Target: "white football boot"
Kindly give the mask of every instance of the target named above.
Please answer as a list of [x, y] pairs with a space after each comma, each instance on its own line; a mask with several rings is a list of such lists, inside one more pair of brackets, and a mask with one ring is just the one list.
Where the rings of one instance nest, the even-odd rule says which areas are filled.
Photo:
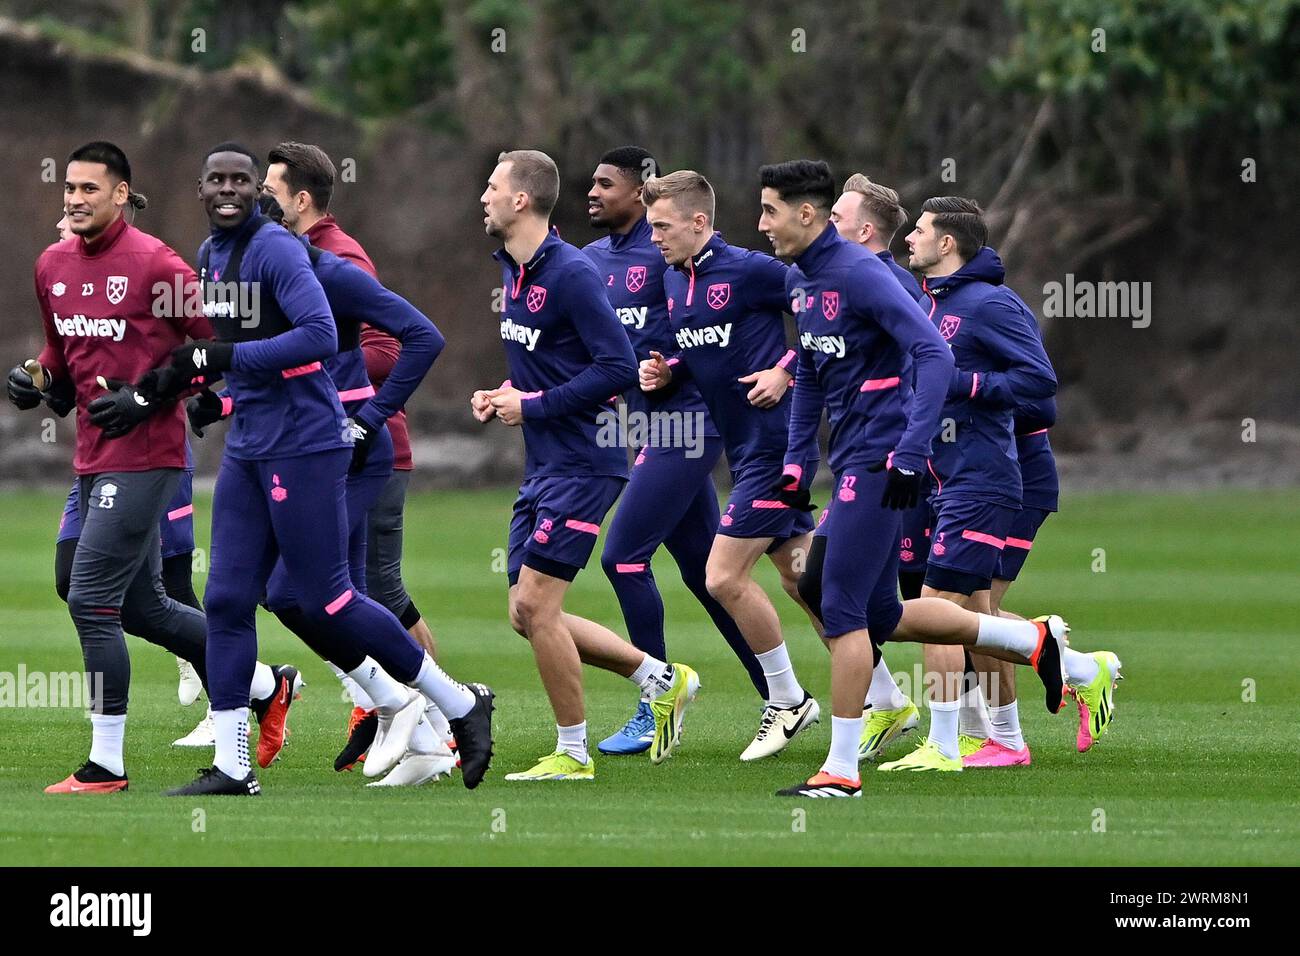
[[398, 710], [386, 712], [387, 708], [377, 707], [378, 725], [374, 741], [367, 752], [364, 764], [364, 774], [368, 777], [378, 777], [390, 770], [408, 750], [413, 733], [424, 717], [425, 700], [421, 694], [412, 690], [406, 704]]
[[173, 741], [172, 746], [181, 747], [215, 747], [215, 732], [211, 708], [209, 706], [205, 715], [191, 732], [184, 737]]
[[202, 692], [202, 683], [192, 665], [184, 659], [176, 657], [179, 673], [178, 698], [181, 705], [188, 707], [196, 701]]
[[769, 704], [764, 708], [759, 729], [754, 739], [741, 755], [740, 760], [746, 762], [761, 759], [775, 754], [784, 749], [794, 736], [819, 720], [819, 707], [815, 699], [805, 692], [804, 701], [792, 707], [779, 707]]

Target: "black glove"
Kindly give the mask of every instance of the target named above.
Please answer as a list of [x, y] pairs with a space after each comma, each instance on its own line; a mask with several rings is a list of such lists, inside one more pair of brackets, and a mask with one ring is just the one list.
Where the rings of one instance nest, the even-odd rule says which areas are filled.
[[200, 438], [204, 437], [204, 428], [221, 420], [225, 417], [221, 398], [208, 389], [204, 390], [189, 399], [186, 404], [186, 412], [190, 426], [196, 436]]
[[379, 433], [379, 428], [373, 427], [361, 420], [350, 418], [346, 420], [348, 430], [354, 439], [352, 460], [348, 472], [351, 475], [359, 474], [364, 468], [369, 455]]
[[284, 211], [274, 196], [263, 192], [258, 198], [257, 204], [260, 212], [272, 221], [278, 224], [283, 224]]
[[106, 438], [113, 439], [123, 437], [157, 410], [157, 404], [149, 401], [132, 384], [109, 378], [104, 383], [109, 392], [91, 401], [86, 407], [92, 424], [102, 428]]
[[811, 502], [809, 489], [799, 487], [800, 481], [799, 477], [793, 474], [786, 473], [770, 493], [774, 499], [786, 505], [792, 509], [804, 512], [812, 512], [816, 506]]
[[905, 510], [913, 507], [917, 504], [922, 483], [922, 474], [919, 470], [914, 472], [898, 467], [892, 463], [892, 458], [886, 458], [867, 468], [867, 472], [878, 473], [887, 469], [887, 481], [881, 500], [881, 507], [896, 510]]
[[36, 387], [31, 375], [20, 365], [12, 368], [8, 373], [7, 386], [7, 394], [9, 401], [21, 410], [29, 410], [38, 406], [43, 398], [42, 392]]
[[189, 375], [190, 379], [201, 378], [212, 381], [220, 377], [220, 373], [232, 367], [235, 347], [234, 343], [209, 340], [193, 340], [173, 350], [171, 367], [183, 376]]
[[75, 407], [76, 398], [74, 384], [69, 380], [65, 379], [57, 382], [50, 386], [44, 394], [46, 405], [61, 418], [66, 417]]

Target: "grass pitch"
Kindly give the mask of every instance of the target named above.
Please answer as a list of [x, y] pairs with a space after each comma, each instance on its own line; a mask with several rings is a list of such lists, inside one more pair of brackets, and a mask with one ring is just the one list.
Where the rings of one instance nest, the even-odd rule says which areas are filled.
[[[1055, 719], [1042, 711], [1036, 678], [1025, 673], [1022, 721], [1034, 755], [1032, 767], [924, 776], [881, 774], [864, 765], [863, 800], [788, 802], [771, 794], [817, 769], [829, 739], [829, 717], [775, 758], [747, 765], [736, 759], [756, 729], [760, 705], [741, 669], [662, 553], [655, 563], [666, 602], [670, 654], [698, 668], [704, 684], [677, 755], [657, 768], [646, 757], [598, 758], [594, 783], [510, 784], [501, 778], [553, 748], [554, 726], [527, 647], [506, 623], [502, 549], [512, 494], [500, 491], [419, 494], [408, 504], [406, 583], [439, 637], [442, 660], [455, 676], [491, 683], [498, 695], [496, 759], [484, 784], [471, 794], [455, 778], [414, 790], [367, 791], [362, 774], [332, 771], [349, 710], [330, 671], [266, 614], [260, 615], [261, 660], [296, 662], [310, 685], [290, 715], [291, 738], [279, 762], [260, 774], [265, 796], [255, 800], [162, 798], [161, 790], [190, 779], [211, 753], [169, 747], [202, 716], [202, 704], [180, 708], [172, 656], [130, 637], [133, 671], [126, 754], [131, 790], [113, 796], [47, 797], [40, 790], [79, 766], [88, 751], [89, 724], [81, 709], [0, 707], [0, 860], [7, 864], [115, 865], [840, 864], [951, 864], [1222, 865], [1293, 864], [1300, 855], [1300, 820], [1296, 813], [1296, 700], [1300, 698], [1300, 552], [1300, 506], [1295, 493], [1066, 496], [1065, 511], [1049, 520], [1007, 608], [1029, 614], [1058, 611], [1073, 623], [1076, 648], [1116, 650], [1126, 665], [1112, 729], [1093, 753], [1074, 753], [1074, 706]], [[61, 503], [56, 493], [18, 493], [0, 499], [4, 576], [0, 580], [0, 672], [73, 671], [82, 667], [76, 634], [52, 584], [53, 538]], [[800, 678], [825, 703], [829, 688], [829, 664], [821, 646], [765, 566], [762, 576], [779, 607]], [[635, 689], [622, 678], [585, 671], [591, 744], [620, 726], [635, 704]], [[569, 609], [624, 631], [613, 593], [594, 561], [572, 589]], [[887, 648], [893, 670], [913, 673], [918, 649], [904, 644]], [[209, 500], [197, 500], [200, 548], [208, 543]]]

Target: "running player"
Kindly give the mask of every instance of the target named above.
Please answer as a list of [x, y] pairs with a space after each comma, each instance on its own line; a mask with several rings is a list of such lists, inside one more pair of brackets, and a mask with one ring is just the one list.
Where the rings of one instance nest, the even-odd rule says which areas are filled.
[[[159, 524], [185, 467], [184, 427], [179, 408], [161, 409], [126, 386], [192, 334], [207, 334], [207, 322], [174, 310], [160, 317], [154, 312], [156, 282], [170, 289], [192, 283], [195, 275], [173, 250], [129, 224], [123, 214], [131, 199], [129, 161], [114, 144], [93, 141], [69, 156], [65, 184], [65, 210], [72, 236], [46, 249], [36, 264], [36, 293], [44, 320], [46, 344], [39, 357], [9, 372], [8, 395], [19, 408], [32, 408], [43, 401], [62, 414], [77, 407], [78, 423], [74, 467], [78, 475], [78, 544], [73, 546], [66, 599], [82, 645], [86, 671], [103, 679], [92, 684], [92, 743], [88, 761], [64, 780], [45, 789], [48, 793], [111, 792], [128, 789], [122, 751], [131, 673], [123, 626], [193, 663], [201, 679], [204, 675], [204, 615], [168, 597], [162, 585]], [[256, 665], [250, 685], [256, 698], [270, 699], [293, 672]]]
[[795, 735], [820, 719], [818, 704], [797, 680], [774, 605], [752, 575], [755, 564], [766, 553], [779, 571], [784, 591], [803, 607], [797, 588], [798, 575], [811, 542], [811, 503], [776, 498], [786, 444], [792, 373], [788, 369], [796, 354], [785, 346], [785, 265], [769, 256], [730, 245], [712, 228], [715, 200], [711, 184], [697, 172], [685, 170], [649, 180], [642, 189], [653, 239], [670, 267], [663, 279], [677, 352], [669, 359], [656, 349], [640, 365], [640, 388], [648, 392], [696, 383], [725, 446], [734, 485], [710, 551], [706, 572], [706, 588], [732, 616], [762, 667], [768, 691], [757, 734], [739, 758], [746, 762], [779, 753]]
[[[861, 796], [857, 766], [865, 697], [879, 643], [886, 639], [976, 647], [995, 657], [1033, 666], [1043, 680], [1049, 712], [1059, 710], [1066, 680], [1077, 684], [1091, 659], [1064, 647], [1065, 623], [1055, 616], [1036, 623], [971, 613], [947, 601], [924, 598], [900, 604], [895, 587], [900, 511], [915, 503], [921, 474], [944, 395], [956, 380], [952, 358], [918, 306], [890, 277], [886, 266], [860, 246], [844, 241], [828, 221], [835, 188], [826, 163], [800, 160], [762, 168], [762, 231], [769, 236], [778, 255], [795, 258], [786, 282], [800, 330], [799, 371], [786, 460], [787, 492], [804, 488], [805, 464], [814, 454], [822, 409], [830, 410], [830, 464], [836, 475], [834, 499], [823, 520], [799, 588], [821, 619], [832, 663], [833, 726], [830, 752], [820, 771], [804, 782], [779, 792], [783, 796], [836, 797]], [[955, 681], [935, 689], [936, 698], [951, 702], [950, 738], [956, 744]], [[914, 361], [916, 387], [909, 403], [902, 374], [905, 349]], [[910, 769], [932, 769], [919, 762]]]
[[[658, 659], [666, 659], [663, 602], [650, 564], [661, 543], [675, 560], [684, 581], [743, 664], [761, 699], [768, 695], [762, 668], [733, 620], [706, 588], [706, 565], [721, 513], [711, 474], [723, 448], [697, 387], [689, 381], [664, 398], [632, 387], [624, 395], [631, 421], [646, 434], [610, 527], [602, 555], [602, 567], [615, 589], [633, 645]], [[639, 147], [627, 146], [606, 152], [593, 172], [587, 211], [592, 227], [608, 229], [608, 235], [587, 245], [582, 251], [591, 259], [639, 360], [647, 359], [651, 350], [674, 352], [663, 282], [666, 262], [653, 243], [640, 192], [644, 181], [660, 171], [651, 153]], [[638, 754], [650, 748], [654, 725], [648, 698], [642, 697], [634, 714], [621, 729], [599, 743], [597, 749], [606, 754]]]
[[[377, 279], [376, 267], [360, 243], [343, 230], [329, 210], [337, 177], [334, 163], [319, 146], [285, 141], [270, 151], [264, 191], [274, 197], [283, 212], [283, 225], [313, 246], [350, 261]], [[395, 454], [392, 472], [368, 514], [365, 571], [367, 594], [394, 614], [413, 637], [437, 659], [436, 644], [428, 624], [406, 590], [401, 575], [403, 513], [413, 462], [406, 412], [400, 407], [386, 423]], [[348, 726], [348, 741], [335, 764], [341, 770], [349, 767], [366, 752], [376, 733], [378, 716], [374, 703], [353, 679], [340, 675], [354, 703]], [[381, 389], [400, 359], [401, 342], [370, 324], [362, 324], [360, 341], [370, 386]], [[449, 736], [448, 720], [428, 701], [426, 713], [440, 735]]]
[[494, 255], [501, 263], [504, 295], [500, 328], [511, 378], [499, 388], [474, 392], [470, 405], [476, 418], [524, 428], [525, 473], [510, 525], [508, 553], [509, 618], [516, 631], [528, 639], [557, 722], [557, 747], [530, 769], [507, 775], [507, 780], [591, 780], [595, 763], [588, 752], [581, 668], [583, 661], [629, 678], [649, 700], [656, 725], [649, 756], [657, 764], [669, 756], [680, 739], [682, 715], [699, 682], [696, 673], [685, 665], [667, 663], [635, 648], [599, 624], [564, 612], [563, 600], [571, 582], [588, 561], [604, 518], [628, 477], [622, 444], [599, 441], [601, 411], [608, 409], [611, 398], [634, 384], [637, 369], [631, 345], [606, 297], [602, 281], [588, 258], [549, 229], [549, 218], [559, 195], [559, 173], [551, 157], [534, 149], [502, 152], [481, 199], [487, 233], [504, 243]]
[[[941, 417], [957, 424], [953, 441], [936, 441], [931, 466], [935, 483], [931, 498], [935, 515], [924, 592], [984, 613], [991, 613], [989, 589], [1017, 511], [1021, 508], [1021, 477], [1015, 454], [1013, 418], [1017, 405], [1052, 397], [1057, 383], [1031, 311], [1003, 282], [1005, 273], [995, 251], [986, 246], [987, 230], [979, 204], [959, 196], [928, 199], [912, 233], [907, 237], [912, 267], [924, 275], [923, 290], [929, 299], [931, 320], [952, 349], [957, 367]], [[972, 661], [982, 676], [996, 747], [968, 735], [965, 750], [945, 733], [930, 735], [931, 750], [914, 754], [915, 759], [937, 767], [980, 750], [984, 755], [974, 766], [1027, 764], [1031, 758], [1020, 731], [1013, 681], [1002, 678], [1003, 666], [972, 652]], [[1110, 652], [1096, 652], [1084, 668], [1086, 678], [1076, 690], [1095, 714], [1104, 711], [1106, 725], [1113, 711], [1111, 696], [1120, 666]], [[927, 648], [927, 669], [953, 673], [957, 662], [951, 649]], [[912, 769], [913, 756], [897, 762], [899, 769]]]
[[213, 502], [212, 559], [207, 590], [209, 686], [217, 737], [214, 766], [168, 795], [256, 795], [261, 791], [250, 765], [246, 736], [248, 710], [242, 705], [256, 643], [255, 612], [277, 559], [282, 558], [299, 605], [317, 628], [362, 649], [394, 677], [431, 697], [451, 720], [461, 747], [465, 785], [472, 790], [481, 780], [491, 757], [492, 691], [481, 685], [461, 685], [446, 675], [388, 611], [355, 590], [350, 579], [347, 553], [346, 474], [353, 460], [355, 432], [345, 420], [337, 391], [321, 364], [338, 350], [335, 323], [304, 246], [257, 211], [260, 167], [255, 156], [238, 144], [223, 142], [205, 156], [198, 192], [213, 229], [200, 251], [204, 303], [218, 336], [174, 350], [171, 364], [157, 371], [157, 390], [161, 395], [224, 378], [233, 413]]
[[[186, 468], [175, 496], [168, 504], [164, 519], [160, 522], [163, 584], [168, 595], [183, 604], [202, 610], [192, 585], [192, 565], [194, 545], [192, 493], [193, 458], [186, 438]], [[74, 479], [59, 525], [56, 541], [55, 573], [56, 591], [66, 603], [76, 542], [80, 533], [79, 482]], [[179, 672], [178, 699], [183, 706], [191, 705], [202, 692], [202, 684], [192, 665], [182, 657], [175, 657]], [[74, 238], [66, 213], [62, 213], [55, 227], [59, 241]], [[128, 190], [127, 206], [134, 211], [146, 209], [148, 199], [142, 194]], [[174, 742], [174, 745], [192, 745], [193, 736], [202, 729], [203, 723], [190, 736]], [[61, 418], [71, 410], [67, 407], [58, 410]]]
[[[443, 338], [424, 315], [353, 264], [305, 243], [314, 273], [325, 292], [337, 326], [339, 353], [325, 361], [325, 369], [338, 390], [339, 399], [357, 434], [345, 492], [350, 534], [348, 546], [350, 576], [360, 593], [365, 593], [366, 515], [392, 473], [393, 448], [384, 423], [388, 411], [407, 400], [443, 347]], [[450, 752], [421, 717], [426, 707], [422, 695], [412, 694], [355, 645], [327, 629], [318, 628], [299, 604], [283, 560], [278, 561], [267, 586], [266, 607], [371, 702], [377, 717], [377, 735], [365, 775], [378, 776], [402, 759], [402, 764], [379, 785], [419, 784], [449, 771], [455, 762]], [[362, 318], [396, 335], [407, 347], [389, 382], [377, 392], [369, 383], [359, 342]], [[233, 405], [226, 394], [205, 391], [188, 402], [189, 420], [199, 435], [206, 426], [230, 414]], [[263, 195], [259, 204], [270, 220], [278, 222], [280, 210], [272, 195]]]
[[[855, 173], [846, 181], [841, 195], [831, 210], [830, 220], [842, 238], [865, 247], [889, 267], [892, 274], [914, 300], [920, 302], [924, 295], [916, 278], [894, 260], [888, 248], [898, 230], [909, 219], [895, 190], [870, 180], [865, 174]], [[859, 759], [874, 759], [892, 742], [919, 725], [920, 715], [914, 703], [897, 685], [883, 656], [875, 665], [867, 701], [868, 714], [859, 750]], [[917, 504], [903, 512], [899, 559], [899, 587], [904, 600], [920, 597], [929, 547], [928, 471], [923, 473]], [[911, 384], [910, 355], [904, 355], [903, 379]]]

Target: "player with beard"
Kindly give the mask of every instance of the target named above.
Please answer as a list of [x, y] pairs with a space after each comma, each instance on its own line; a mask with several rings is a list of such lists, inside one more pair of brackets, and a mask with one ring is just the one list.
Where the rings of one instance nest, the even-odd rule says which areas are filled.
[[[1077, 683], [1093, 659], [1065, 648], [1065, 623], [1056, 615], [1032, 623], [973, 613], [947, 601], [930, 597], [901, 603], [896, 592], [900, 511], [914, 504], [944, 397], [962, 381], [942, 338], [917, 305], [890, 276], [887, 266], [859, 245], [844, 241], [828, 221], [835, 190], [827, 164], [797, 160], [761, 168], [761, 231], [768, 235], [777, 254], [795, 260], [787, 278], [787, 292], [800, 329], [799, 362], [783, 488], [788, 494], [804, 487], [805, 464], [814, 452], [823, 409], [828, 413], [830, 428], [829, 463], [835, 474], [835, 494], [823, 517], [799, 587], [808, 605], [816, 611], [831, 658], [833, 719], [830, 751], [820, 770], [808, 780], [779, 792], [784, 797], [859, 797], [858, 754], [863, 721], [863, 702], [881, 641], [892, 639], [955, 647], [968, 646], [1004, 661], [1032, 665], [1043, 681], [1048, 712], [1059, 710], [1066, 682]], [[944, 740], [956, 748], [955, 680], [933, 689], [932, 712], [947, 714]], [[925, 758], [936, 746], [928, 741], [914, 759], [882, 765], [881, 769], [961, 770], [960, 761], [939, 764]], [[913, 360], [915, 389], [909, 399], [903, 374], [905, 353]]]
[[[706, 566], [720, 515], [712, 473], [723, 447], [696, 385], [687, 382], [664, 397], [633, 388], [624, 393], [630, 421], [644, 428], [645, 442], [637, 451], [633, 469], [609, 530], [602, 555], [602, 567], [615, 589], [632, 643], [657, 659], [666, 659], [664, 605], [650, 564], [661, 543], [674, 559], [684, 581], [742, 663], [761, 698], [766, 699], [767, 687], [761, 666], [729, 614], [706, 590]], [[587, 198], [590, 225], [609, 232], [582, 249], [593, 262], [638, 360], [649, 359], [651, 350], [674, 351], [663, 283], [666, 261], [652, 242], [640, 191], [644, 180], [660, 172], [652, 155], [641, 147], [625, 146], [607, 152], [596, 166]], [[651, 747], [654, 723], [648, 698], [642, 697], [634, 714], [620, 730], [600, 742], [597, 749], [608, 754], [638, 754]]]
[[[161, 545], [161, 574], [166, 593], [175, 600], [201, 611], [202, 607], [193, 589], [192, 574], [194, 531], [192, 484], [194, 471], [192, 453], [186, 438], [186, 467], [175, 495], [168, 505], [160, 523]], [[80, 481], [74, 480], [65, 504], [56, 536], [55, 569], [56, 593], [66, 602], [70, 584], [72, 563], [80, 533]], [[183, 706], [191, 705], [203, 691], [202, 683], [192, 665], [182, 657], [175, 657], [179, 672], [178, 699]], [[128, 191], [127, 206], [135, 212], [147, 207], [147, 199], [143, 194]], [[65, 212], [55, 226], [59, 241], [74, 238]], [[174, 745], [197, 745], [192, 734], [174, 742]], [[61, 408], [57, 411], [62, 418], [71, 408]], [[134, 633], [128, 625], [123, 627], [130, 633]]]
[[[159, 524], [187, 466], [181, 409], [149, 401], [129, 385], [191, 335], [208, 335], [208, 322], [179, 308], [156, 311], [155, 285], [170, 289], [192, 286], [195, 274], [171, 248], [128, 224], [123, 212], [131, 201], [131, 169], [125, 154], [112, 143], [93, 141], [69, 156], [65, 184], [65, 213], [72, 236], [48, 248], [36, 263], [35, 282], [47, 342], [39, 357], [9, 371], [7, 395], [19, 409], [31, 409], [43, 401], [62, 415], [77, 407], [78, 423], [74, 467], [78, 475], [77, 541], [62, 551], [71, 556], [66, 597], [91, 680], [92, 738], [89, 760], [66, 779], [45, 789], [47, 793], [114, 792], [129, 787], [122, 754], [131, 670], [123, 630], [129, 630], [189, 661], [205, 679], [204, 614], [169, 597], [162, 586]], [[295, 673], [293, 668], [272, 669], [255, 662], [242, 701], [271, 699]]]

